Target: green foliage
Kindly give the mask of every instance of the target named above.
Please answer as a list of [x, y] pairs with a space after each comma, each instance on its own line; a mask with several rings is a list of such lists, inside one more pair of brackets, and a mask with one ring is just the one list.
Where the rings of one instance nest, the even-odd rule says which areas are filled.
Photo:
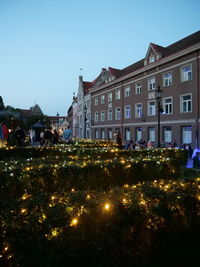
[[46, 148], [24, 148], [0, 149], [0, 226], [0, 260], [3, 266], [124, 266], [198, 266], [199, 205], [199, 178], [184, 181], [181, 176], [182, 165], [185, 161], [185, 152], [180, 150], [124, 151], [109, 148], [96, 147], [92, 150], [77, 143], [77, 147], [61, 146]]

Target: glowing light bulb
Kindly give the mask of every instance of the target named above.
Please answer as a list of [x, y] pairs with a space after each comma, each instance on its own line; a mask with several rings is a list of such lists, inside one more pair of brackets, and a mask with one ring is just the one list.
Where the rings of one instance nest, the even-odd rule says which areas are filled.
[[73, 227], [71, 226], [76, 226], [78, 224], [78, 220], [79, 219], [75, 218], [71, 220], [70, 226]]
[[107, 203], [104, 205], [104, 209], [107, 211], [109, 211], [111, 207], [109, 203]]

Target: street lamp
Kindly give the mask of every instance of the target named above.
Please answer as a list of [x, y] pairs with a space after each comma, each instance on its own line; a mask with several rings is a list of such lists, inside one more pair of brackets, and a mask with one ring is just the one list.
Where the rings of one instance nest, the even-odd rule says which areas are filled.
[[85, 104], [84, 109], [84, 138], [86, 138], [86, 126], [87, 118], [86, 113], [87, 115], [87, 108]]
[[157, 126], [158, 130], [157, 139], [157, 147], [160, 148], [160, 113], [163, 111], [161, 103], [162, 95], [163, 91], [161, 90], [159, 84], [156, 91], [157, 110]]

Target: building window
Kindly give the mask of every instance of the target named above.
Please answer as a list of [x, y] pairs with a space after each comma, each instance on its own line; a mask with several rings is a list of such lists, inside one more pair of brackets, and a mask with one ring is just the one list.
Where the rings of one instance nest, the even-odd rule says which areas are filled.
[[155, 128], [153, 127], [149, 127], [148, 129], [149, 141], [155, 142]]
[[181, 81], [183, 82], [192, 80], [192, 66], [190, 65], [186, 66], [185, 66], [181, 68]]
[[135, 117], [137, 118], [141, 118], [142, 116], [142, 103], [136, 103], [135, 106]]
[[110, 127], [108, 130], [108, 139], [111, 140], [112, 140], [112, 129]]
[[149, 57], [149, 63], [151, 63], [155, 62], [155, 55], [153, 54], [152, 53]]
[[125, 140], [127, 141], [131, 140], [131, 135], [130, 128], [125, 128]]
[[164, 73], [163, 76], [163, 85], [164, 87], [168, 87], [172, 85], [172, 72], [167, 72], [169, 73]]
[[95, 113], [95, 122], [98, 122], [99, 118], [97, 110]]
[[149, 78], [148, 79], [148, 91], [152, 91], [155, 90], [156, 86], [155, 77], [151, 77]]
[[142, 128], [141, 127], [137, 127], [136, 130], [136, 141], [138, 141], [142, 140]]
[[112, 109], [109, 109], [108, 112], [108, 120], [111, 121], [112, 119]]
[[128, 105], [126, 106], [125, 107], [125, 119], [130, 119], [131, 117], [131, 107], [132, 106]]
[[135, 94], [141, 94], [142, 90], [142, 82], [139, 82], [135, 84]]
[[172, 114], [172, 97], [168, 97], [170, 98], [164, 98], [163, 100], [164, 114]]
[[115, 109], [115, 120], [120, 120], [121, 118], [121, 109], [122, 108], [118, 107], [116, 108]]
[[164, 141], [164, 142], [171, 143], [172, 141], [172, 131], [171, 127], [163, 127], [163, 135], [164, 139], [163, 137]]
[[98, 97], [95, 97], [95, 106], [98, 106]]
[[82, 115], [80, 115], [79, 120], [79, 124], [82, 124]]
[[183, 126], [182, 129], [182, 140], [183, 144], [188, 144], [192, 143], [192, 126]]
[[117, 89], [115, 92], [115, 98], [116, 100], [120, 100], [120, 89]]
[[105, 102], [105, 95], [102, 95], [101, 98], [101, 104], [104, 104]]
[[125, 88], [124, 95], [125, 97], [129, 97], [130, 95], [130, 86], [129, 86]]
[[180, 96], [181, 98], [181, 112], [183, 113], [192, 112], [192, 95], [190, 94], [185, 95]]
[[148, 104], [148, 114], [149, 116], [153, 116], [156, 115], [156, 102], [154, 101], [149, 101]]
[[112, 102], [112, 92], [110, 93], [108, 93], [108, 102]]
[[105, 121], [105, 111], [103, 109], [101, 112], [101, 121]]
[[105, 139], [105, 130], [103, 129], [101, 129], [101, 139]]
[[95, 138], [98, 139], [99, 137], [99, 133], [98, 129], [95, 129]]

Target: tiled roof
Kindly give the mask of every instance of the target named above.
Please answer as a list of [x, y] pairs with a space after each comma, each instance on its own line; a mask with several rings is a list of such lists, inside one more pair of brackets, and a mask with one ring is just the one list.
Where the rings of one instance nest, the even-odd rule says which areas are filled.
[[108, 68], [111, 74], [112, 75], [114, 75], [117, 79], [120, 75], [121, 70], [110, 67]]

